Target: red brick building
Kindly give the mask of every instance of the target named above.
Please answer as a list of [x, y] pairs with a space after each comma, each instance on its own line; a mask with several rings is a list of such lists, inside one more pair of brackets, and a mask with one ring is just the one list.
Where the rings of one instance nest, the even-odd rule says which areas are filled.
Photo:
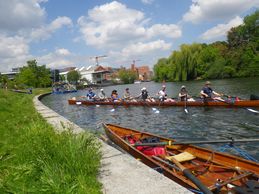
[[131, 70], [136, 72], [138, 76], [138, 80], [144, 81], [148, 81], [151, 80], [152, 74], [152, 70], [151, 72], [149, 66], [145, 66], [135, 67], [135, 64], [132, 64], [131, 66]]

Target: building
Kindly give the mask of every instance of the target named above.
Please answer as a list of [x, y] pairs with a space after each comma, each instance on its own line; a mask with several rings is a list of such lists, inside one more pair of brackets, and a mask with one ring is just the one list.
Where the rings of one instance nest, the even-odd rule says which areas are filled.
[[94, 84], [102, 84], [107, 81], [108, 81], [109, 77], [109, 75], [108, 75], [110, 71], [109, 68], [106, 68], [102, 66], [98, 65], [92, 65], [94, 66], [83, 67], [77, 70], [79, 71], [81, 75], [81, 79], [83, 79], [85, 78], [89, 83]]
[[131, 67], [131, 71], [133, 71], [137, 73], [137, 77], [139, 77], [136, 79], [143, 81], [150, 81], [153, 74], [152, 75], [152, 71], [150, 71], [149, 66], [144, 66], [136, 67], [135, 64], [132, 64]]
[[16, 67], [18, 68], [12, 68], [12, 71], [8, 72], [2, 72], [1, 75], [6, 75], [9, 80], [14, 80], [15, 76], [19, 74], [20, 72], [21, 67]]

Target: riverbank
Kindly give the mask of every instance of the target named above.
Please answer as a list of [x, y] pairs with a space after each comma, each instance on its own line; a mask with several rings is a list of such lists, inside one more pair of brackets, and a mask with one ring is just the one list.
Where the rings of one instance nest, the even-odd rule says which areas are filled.
[[[168, 193], [173, 193], [186, 194], [191, 192], [174, 182], [169, 179], [161, 174], [150, 168], [141, 162], [130, 156], [127, 153], [121, 152], [113, 147], [99, 140], [101, 146], [101, 150], [102, 156], [98, 179], [102, 184], [102, 192], [106, 194], [111, 194], [118, 193], [123, 194], [138, 193], [145, 194]], [[68, 127], [75, 133], [81, 132], [85, 130], [74, 123], [65, 118], [43, 104], [39, 99], [43, 100], [49, 96], [41, 95], [34, 97], [33, 101], [36, 109], [42, 116], [49, 123], [58, 131], [63, 130]], [[91, 118], [85, 117], [86, 121]], [[60, 94], [58, 98], [61, 98]], [[98, 138], [95, 139], [98, 141]]]
[[45, 89], [38, 89], [33, 91], [33, 95], [20, 93], [15, 93], [10, 91], [0, 90], [0, 158], [0, 193], [64, 193], [101, 193], [101, 185], [98, 181], [97, 178], [101, 155], [99, 150], [99, 146], [96, 142], [94, 137], [86, 132], [76, 136], [67, 130], [61, 133], [55, 133], [52, 127], [38, 114], [33, 106], [32, 100], [35, 95], [48, 91]]

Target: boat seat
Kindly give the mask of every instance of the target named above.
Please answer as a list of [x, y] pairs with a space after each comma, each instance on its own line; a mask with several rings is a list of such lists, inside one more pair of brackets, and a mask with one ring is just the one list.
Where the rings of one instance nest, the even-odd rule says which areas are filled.
[[191, 160], [196, 158], [195, 156], [187, 152], [182, 152], [182, 153], [172, 156], [167, 156], [165, 157], [166, 159], [171, 161], [172, 159], [173, 158], [177, 160], [178, 162], [182, 162]]

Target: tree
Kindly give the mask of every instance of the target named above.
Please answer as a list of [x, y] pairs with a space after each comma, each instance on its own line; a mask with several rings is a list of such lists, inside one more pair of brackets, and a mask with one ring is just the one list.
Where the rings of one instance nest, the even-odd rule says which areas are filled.
[[154, 76], [155, 81], [161, 81], [159, 82], [166, 81], [173, 81], [173, 75], [174, 71], [173, 67], [175, 66], [171, 65], [170, 67], [169, 62], [169, 60], [165, 58], [160, 58], [162, 59], [159, 59], [157, 63], [154, 67], [154, 71], [155, 77]]
[[181, 51], [174, 51], [170, 57], [169, 58], [170, 62], [171, 60], [170, 64], [174, 64], [175, 66], [174, 80], [178, 81], [182, 81], [191, 80], [197, 77], [197, 70], [196, 70], [198, 63], [198, 57], [200, 52], [202, 48], [202, 44], [192, 43], [194, 44], [189, 45], [185, 44], [181, 45], [180, 50]]
[[125, 84], [127, 84], [134, 83], [134, 82], [137, 77], [136, 73], [133, 71], [129, 70], [121, 69], [118, 74], [119, 77], [121, 81]]
[[79, 72], [75, 70], [71, 70], [73, 71], [69, 71], [67, 75], [67, 79], [69, 83], [77, 84], [81, 76]]
[[24, 84], [28, 86], [37, 87], [46, 87], [51, 85], [51, 74], [50, 69], [46, 68], [46, 66], [45, 65], [39, 66], [37, 65], [37, 61], [35, 60], [30, 60], [32, 61], [27, 61], [27, 66], [21, 68], [20, 72], [16, 79], [17, 83], [20, 84]]

